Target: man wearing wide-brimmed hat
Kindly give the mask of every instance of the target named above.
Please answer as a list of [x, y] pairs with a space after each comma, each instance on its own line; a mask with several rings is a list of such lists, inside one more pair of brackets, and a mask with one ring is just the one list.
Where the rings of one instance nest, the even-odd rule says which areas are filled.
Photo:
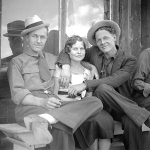
[[[115, 112], [115, 120], [118, 116], [122, 120], [124, 128], [124, 133], [123, 138], [125, 146], [127, 150], [137, 150], [141, 145], [141, 127], [143, 123], [150, 127], [150, 113], [145, 109], [138, 106], [132, 99], [128, 82], [133, 72], [135, 67], [136, 61], [135, 57], [130, 54], [128, 54], [124, 51], [119, 48], [118, 44], [121, 31], [119, 26], [116, 22], [109, 20], [102, 20], [93, 25], [88, 31], [87, 38], [89, 42], [92, 46], [91, 48], [87, 49], [86, 53], [85, 60], [96, 66], [99, 75], [99, 79], [90, 80], [86, 80], [84, 83], [70, 87], [70, 91], [77, 91], [73, 93], [77, 93], [86, 89], [90, 92], [93, 92], [93, 95], [99, 98], [103, 103], [105, 111], [106, 110], [111, 107], [112, 112]], [[66, 61], [66, 63], [69, 63], [69, 58], [67, 54], [63, 54], [60, 57], [59, 63]], [[137, 136], [139, 139], [138, 141]]]
[[[53, 94], [54, 79], [53, 76], [55, 69], [55, 64], [57, 60], [57, 57], [49, 53], [43, 52], [43, 49], [46, 43], [48, 36], [48, 29], [49, 23], [45, 23], [36, 15], [32, 17], [28, 17], [25, 21], [25, 29], [21, 32], [21, 36], [27, 39], [26, 40], [28, 45], [24, 50], [23, 54], [13, 58], [9, 64], [8, 73], [9, 82], [11, 93], [12, 99], [17, 105], [15, 111], [15, 117], [17, 122], [22, 125], [33, 131], [34, 137], [37, 141], [42, 144], [46, 144], [50, 143], [50, 148], [54, 150], [75, 150], [75, 144], [73, 134], [82, 123], [89, 117], [94, 114], [95, 115], [99, 114], [102, 108], [102, 103], [96, 97], [90, 98], [85, 98], [85, 100], [80, 101], [66, 102], [62, 102], [60, 98]], [[51, 128], [47, 127], [53, 127]]]

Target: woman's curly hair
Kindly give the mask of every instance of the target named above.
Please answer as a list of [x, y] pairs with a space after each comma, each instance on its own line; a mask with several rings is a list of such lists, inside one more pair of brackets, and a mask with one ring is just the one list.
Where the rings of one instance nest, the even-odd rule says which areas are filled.
[[78, 41], [83, 42], [84, 49], [86, 49], [86, 46], [84, 41], [80, 36], [76, 35], [73, 36], [68, 38], [68, 39], [65, 44], [64, 51], [68, 53], [71, 51], [72, 45], [73, 45]]

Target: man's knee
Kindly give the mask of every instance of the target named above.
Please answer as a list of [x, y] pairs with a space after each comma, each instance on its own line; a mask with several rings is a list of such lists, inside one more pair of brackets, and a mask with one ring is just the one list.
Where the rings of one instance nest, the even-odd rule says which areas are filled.
[[114, 121], [112, 116], [104, 110], [102, 110], [94, 119], [95, 123], [101, 123], [99, 124], [103, 127], [109, 128], [107, 129], [112, 129], [113, 131], [114, 127]]

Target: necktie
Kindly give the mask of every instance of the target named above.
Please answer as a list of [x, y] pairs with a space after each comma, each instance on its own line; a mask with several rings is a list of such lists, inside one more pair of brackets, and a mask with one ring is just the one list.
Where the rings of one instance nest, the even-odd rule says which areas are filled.
[[45, 80], [43, 81], [48, 81], [49, 80], [51, 76], [48, 65], [45, 58], [44, 57], [42, 53], [39, 53], [39, 72], [41, 79]]

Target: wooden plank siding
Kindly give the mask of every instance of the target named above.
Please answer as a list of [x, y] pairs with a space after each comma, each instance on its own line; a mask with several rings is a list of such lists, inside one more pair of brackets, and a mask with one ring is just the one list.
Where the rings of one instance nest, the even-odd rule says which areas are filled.
[[121, 30], [120, 43], [120, 47], [126, 51], [130, 53], [131, 53], [137, 57], [138, 57], [142, 50], [143, 50], [146, 48], [150, 47], [150, 5], [150, 1], [148, 0], [111, 0], [111, 19], [115, 21], [120, 25]]
[[149, 47], [150, 47], [150, 1], [148, 0], [141, 0], [141, 30], [142, 28], [141, 33], [141, 50], [143, 50]]
[[111, 0], [111, 9], [112, 11], [111, 16], [112, 20], [116, 21], [119, 25], [121, 29], [120, 43], [120, 47], [124, 50], [128, 52], [134, 54], [132, 55], [138, 56], [141, 51], [141, 0], [127, 0], [123, 1], [117, 0]]

